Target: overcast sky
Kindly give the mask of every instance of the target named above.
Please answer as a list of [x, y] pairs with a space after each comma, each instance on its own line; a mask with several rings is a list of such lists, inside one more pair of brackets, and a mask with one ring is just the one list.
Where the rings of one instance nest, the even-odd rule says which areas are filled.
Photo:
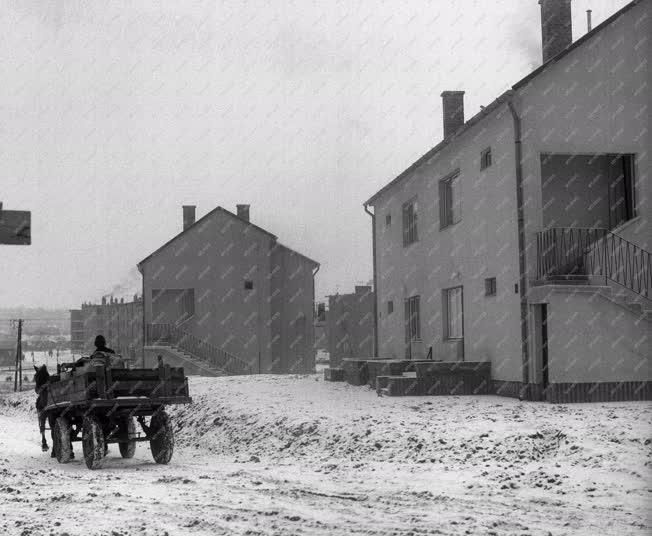
[[[32, 210], [32, 246], [0, 246], [0, 306], [75, 307], [125, 285], [128, 293], [141, 287], [134, 265], [182, 229], [182, 204], [196, 204], [198, 218], [219, 204], [234, 212], [236, 203], [251, 203], [251, 220], [278, 236], [281, 242], [321, 262], [316, 296], [349, 291], [372, 278], [370, 221], [361, 204], [442, 138], [441, 91], [464, 89], [467, 119], [540, 63], [540, 18], [537, 0], [378, 1], [183, 1], [1, 0], [0, 5], [0, 198], [6, 209]], [[625, 0], [573, 0], [574, 39], [586, 32], [585, 9], [593, 9], [594, 26], [625, 4]]]

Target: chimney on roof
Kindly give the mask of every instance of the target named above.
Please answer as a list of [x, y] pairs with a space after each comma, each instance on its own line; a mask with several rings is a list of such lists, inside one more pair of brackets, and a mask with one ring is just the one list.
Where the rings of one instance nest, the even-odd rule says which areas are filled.
[[455, 133], [464, 123], [464, 91], [443, 91], [441, 95], [443, 102], [443, 119], [444, 139]]
[[553, 58], [572, 44], [572, 29], [571, 6], [571, 0], [538, 0], [541, 7], [542, 52], [542, 58], [544, 63]]
[[592, 29], [592, 16], [591, 18], [592, 11], [593, 10], [589, 9], [586, 11], [587, 15], [587, 32], [590, 32]]
[[250, 205], [248, 204], [238, 204], [236, 205], [237, 209], [237, 216], [242, 219], [248, 222], [250, 221]]
[[196, 205], [183, 205], [183, 228], [184, 232], [188, 228], [195, 223], [195, 211]]

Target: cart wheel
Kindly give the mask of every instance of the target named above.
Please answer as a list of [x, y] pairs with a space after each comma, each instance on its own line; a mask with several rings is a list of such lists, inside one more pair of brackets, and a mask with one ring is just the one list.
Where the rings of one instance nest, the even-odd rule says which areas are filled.
[[168, 464], [172, 457], [174, 448], [174, 435], [169, 416], [166, 412], [161, 410], [153, 415], [150, 422], [150, 446], [153, 457], [156, 463], [163, 464]]
[[53, 434], [53, 447], [58, 463], [68, 463], [73, 457], [71, 438], [71, 426], [69, 420], [61, 416], [56, 419]]
[[[123, 458], [131, 458], [134, 456], [136, 448], [136, 440], [131, 440], [131, 441], [119, 443], [119, 447], [120, 453]], [[120, 429], [121, 433], [126, 433], [130, 437], [134, 437], [136, 433], [136, 428], [132, 417], [125, 417], [120, 424]]]
[[82, 442], [84, 458], [88, 469], [96, 469], [101, 466], [105, 453], [105, 440], [101, 425], [95, 417], [91, 416], [84, 417], [82, 428]]

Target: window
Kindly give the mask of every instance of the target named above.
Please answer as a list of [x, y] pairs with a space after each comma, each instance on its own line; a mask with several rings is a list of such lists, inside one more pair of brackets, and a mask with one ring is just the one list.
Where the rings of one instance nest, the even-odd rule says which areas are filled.
[[492, 164], [492, 159], [491, 148], [487, 148], [481, 152], [480, 169], [483, 170], [491, 166]]
[[252, 290], [254, 286], [252, 280], [245, 280], [244, 283], [244, 289], [247, 290]]
[[440, 223], [440, 230], [452, 225], [457, 223], [462, 220], [461, 191], [461, 183], [458, 170], [455, 173], [441, 180], [439, 184]]
[[393, 301], [391, 300], [387, 302], [387, 314], [389, 315], [393, 313]]
[[446, 340], [463, 338], [463, 287], [454, 287], [456, 288], [445, 289], [443, 292], [444, 326], [444, 337]]
[[385, 225], [387, 228], [391, 227], [391, 214], [386, 214], [385, 221]]
[[408, 202], [403, 205], [403, 244], [405, 248], [418, 240], [417, 227], [417, 203], [415, 199]]
[[420, 330], [420, 296], [414, 296], [405, 300], [405, 329], [406, 343], [410, 343], [412, 341], [421, 339]]
[[485, 281], [485, 296], [495, 296], [496, 294], [496, 279], [497, 278], [494, 277], [490, 278], [486, 278]]

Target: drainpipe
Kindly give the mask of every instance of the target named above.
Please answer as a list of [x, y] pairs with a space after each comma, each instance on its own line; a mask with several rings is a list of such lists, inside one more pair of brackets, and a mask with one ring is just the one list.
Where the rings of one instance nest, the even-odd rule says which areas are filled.
[[317, 265], [316, 269], [312, 273], [312, 336], [313, 346], [312, 350], [313, 354], [313, 365], [315, 362], [316, 351], [315, 344], [315, 277], [320, 269], [320, 265]]
[[521, 120], [514, 106], [512, 96], [507, 103], [513, 119], [514, 131], [516, 188], [517, 202], [517, 218], [519, 261], [519, 283], [521, 330], [522, 368], [523, 387], [524, 386], [523, 398], [530, 399], [529, 386], [529, 348], [528, 339], [529, 335], [528, 322], [528, 305], [526, 291], [527, 278], [526, 273], [525, 233], [524, 226], [522, 155], [521, 130]]
[[363, 203], [364, 211], [372, 217], [372, 250], [373, 272], [374, 300], [374, 305], [373, 309], [374, 315], [374, 357], [378, 357], [378, 289], [377, 280], [376, 257], [376, 235], [375, 214], [369, 211], [367, 203]]
[[142, 303], [142, 336], [143, 334], [141, 355], [142, 363], [143, 368], [145, 368], [145, 347], [147, 340], [147, 330], [145, 310], [145, 281], [144, 266], [138, 266], [138, 270], [140, 271], [142, 278], [142, 293], [141, 297]]

